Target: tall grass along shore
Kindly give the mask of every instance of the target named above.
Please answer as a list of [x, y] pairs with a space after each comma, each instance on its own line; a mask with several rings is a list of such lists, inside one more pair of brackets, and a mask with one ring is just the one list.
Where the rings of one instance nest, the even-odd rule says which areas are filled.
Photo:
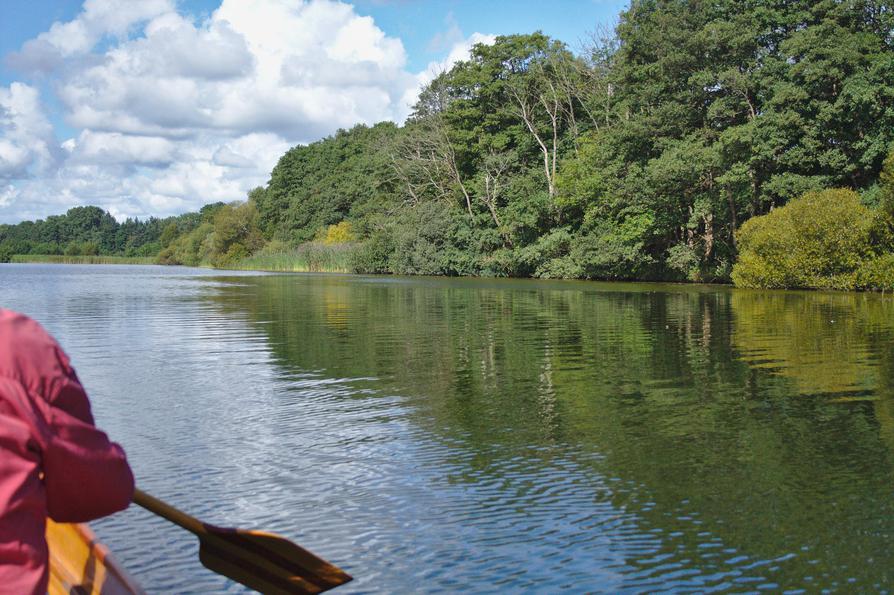
[[263, 250], [256, 254], [243, 259], [227, 268], [232, 268], [240, 270], [253, 270], [283, 272], [328, 272], [345, 273], [354, 272], [351, 264], [354, 248], [354, 244], [326, 244], [322, 242], [308, 242], [293, 249]]
[[29, 254], [17, 254], [10, 257], [10, 262], [15, 263], [42, 263], [65, 264], [111, 264], [142, 265], [155, 264], [157, 258], [153, 257], [132, 257], [100, 255], [51, 255]]

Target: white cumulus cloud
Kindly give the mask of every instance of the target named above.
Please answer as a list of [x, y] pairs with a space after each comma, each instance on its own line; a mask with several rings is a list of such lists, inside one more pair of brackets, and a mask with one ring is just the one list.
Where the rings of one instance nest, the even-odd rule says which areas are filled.
[[88, 163], [99, 164], [121, 164], [165, 166], [171, 163], [178, 158], [176, 144], [168, 139], [159, 137], [126, 135], [116, 132], [101, 132], [90, 130], [84, 130], [77, 139], [66, 141], [64, 148], [71, 153], [70, 164]]
[[242, 199], [251, 188], [265, 183], [278, 158], [293, 144], [311, 142], [342, 128], [388, 120], [403, 122], [431, 73], [465, 57], [474, 42], [492, 43], [494, 37], [476, 34], [461, 40], [453, 30], [448, 56], [420, 73], [409, 72], [402, 40], [387, 35], [370, 17], [359, 15], [350, 4], [329, 0], [225, 0], [206, 18], [197, 20], [179, 10], [176, 0], [86, 0], [80, 13], [72, 21], [55, 23], [8, 58], [21, 73], [46, 83], [41, 88], [54, 94], [66, 124], [77, 132], [60, 144], [42, 107], [37, 87], [18, 82], [0, 90], [0, 182], [8, 187], [0, 193], [0, 221], [15, 221], [58, 213], [78, 204], [96, 204], [121, 217], [165, 216], [199, 208], [210, 201]]
[[52, 127], [43, 110], [37, 89], [19, 82], [14, 82], [8, 88], [0, 87], [0, 180], [26, 177], [40, 173], [50, 167], [54, 160], [55, 141]]
[[120, 43], [104, 55], [102, 61], [87, 61], [63, 80], [59, 95], [70, 111], [69, 121], [76, 127], [136, 134], [181, 137], [212, 130], [227, 134], [245, 134], [258, 131], [275, 132], [294, 142], [310, 142], [333, 130], [357, 123], [399, 118], [405, 114], [399, 101], [414, 77], [405, 71], [406, 55], [400, 40], [387, 37], [369, 17], [358, 16], [350, 5], [331, 2], [288, 2], [284, 0], [225, 0], [205, 23], [197, 24], [174, 12], [163, 13], [148, 21], [141, 37]]
[[15, 196], [16, 194], [15, 188], [11, 185], [5, 185], [0, 191], [0, 207], [3, 207], [9, 205]]
[[110, 35], [120, 38], [125, 36], [133, 26], [154, 17], [175, 10], [171, 0], [85, 0], [81, 13], [74, 20], [64, 23], [55, 22], [48, 31], [25, 43], [21, 51], [11, 56], [11, 61], [20, 67], [41, 70], [51, 70], [58, 67], [64, 59], [89, 53], [96, 44], [106, 36]]

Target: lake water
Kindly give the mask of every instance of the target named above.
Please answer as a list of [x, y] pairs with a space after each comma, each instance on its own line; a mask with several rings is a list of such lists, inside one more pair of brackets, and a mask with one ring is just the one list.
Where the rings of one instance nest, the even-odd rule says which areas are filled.
[[[894, 299], [881, 295], [745, 291], [703, 286], [341, 276], [233, 274], [185, 268], [46, 265], [1, 265], [0, 304], [35, 316], [63, 343], [90, 394], [98, 423], [126, 447], [140, 487], [213, 524], [270, 529], [296, 541], [356, 576], [341, 592], [463, 592], [837, 590], [888, 591], [894, 580]], [[243, 591], [200, 566], [194, 537], [136, 507], [93, 525], [100, 536], [150, 593]]]

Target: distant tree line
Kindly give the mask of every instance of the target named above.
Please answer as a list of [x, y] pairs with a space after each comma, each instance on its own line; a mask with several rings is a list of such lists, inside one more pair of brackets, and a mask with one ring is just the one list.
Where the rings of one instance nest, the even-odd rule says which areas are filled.
[[165, 246], [179, 236], [192, 230], [223, 207], [223, 202], [204, 206], [199, 213], [189, 213], [175, 217], [161, 218], [151, 217], [145, 220], [130, 218], [120, 223], [109, 213], [96, 206], [84, 206], [71, 208], [64, 215], [50, 216], [44, 220], [26, 221], [14, 225], [0, 224], [0, 262], [7, 261], [12, 254], [69, 255], [156, 256]]
[[[469, 58], [436, 77], [423, 91], [406, 125], [358, 126], [315, 143], [290, 149], [276, 165], [266, 186], [252, 191], [246, 203], [223, 206], [194, 226], [177, 226], [177, 237], [161, 244], [161, 261], [228, 266], [251, 254], [286, 252], [328, 236], [331, 226], [347, 225], [353, 270], [377, 273], [728, 281], [743, 251], [759, 250], [761, 258], [746, 257], [751, 267], [770, 266], [767, 250], [789, 250], [786, 242], [756, 240], [756, 226], [786, 238], [785, 216], [746, 226], [798, 198], [837, 188], [851, 190], [841, 203], [852, 217], [875, 221], [859, 234], [861, 259], [802, 277], [774, 273], [734, 276], [745, 285], [869, 287], [886, 278], [894, 228], [883, 223], [894, 211], [880, 172], [894, 142], [894, 10], [883, 0], [633, 0], [614, 30], [595, 33], [587, 47], [575, 53], [563, 43], [541, 34], [499, 36], [493, 45], [475, 45]], [[816, 233], [839, 234], [838, 218], [815, 212]], [[813, 209], [837, 202], [809, 199]]]

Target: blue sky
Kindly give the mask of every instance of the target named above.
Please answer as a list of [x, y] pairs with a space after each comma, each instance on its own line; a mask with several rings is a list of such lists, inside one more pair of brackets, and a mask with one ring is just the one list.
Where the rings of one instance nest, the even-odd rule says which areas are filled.
[[[473, 32], [508, 34], [540, 30], [567, 43], [573, 47], [599, 24], [611, 23], [629, 4], [629, 0], [527, 0], [505, 1], [482, 0], [360, 0], [353, 3], [359, 14], [372, 16], [378, 26], [390, 35], [401, 39], [408, 54], [410, 69], [421, 70], [428, 62], [440, 58], [436, 36], [447, 31], [454, 25], [467, 35]], [[0, 57], [19, 49], [23, 43], [49, 28], [53, 22], [71, 20], [81, 11], [83, 0], [3, 0], [0, 6]], [[180, 0], [176, 3], [183, 10], [199, 18], [210, 15], [220, 4], [220, 0]], [[7, 85], [17, 74], [4, 63], [0, 64], [0, 81]]]
[[410, 57], [410, 67], [415, 70], [423, 67], [430, 61], [438, 58], [437, 44], [431, 42], [438, 34], [442, 34], [455, 24], [464, 35], [476, 32], [497, 34], [528, 33], [538, 30], [564, 41], [572, 48], [599, 24], [612, 23], [620, 11], [624, 10], [630, 2], [615, 0], [518, 0], [514, 2], [479, 0], [401, 1], [389, 2], [365, 0], [356, 3], [359, 12], [373, 16], [380, 27], [390, 34], [401, 38]]
[[240, 200], [250, 188], [264, 183], [274, 162], [287, 147], [320, 139], [340, 128], [388, 119], [401, 122], [430, 73], [464, 57], [472, 43], [490, 43], [495, 35], [541, 31], [575, 48], [599, 25], [613, 24], [627, 0], [480, 1], [462, 0], [357, 0], [353, 2], [277, 0], [1, 0], [0, 15], [0, 222], [12, 222], [60, 213], [75, 205], [96, 204], [118, 217], [177, 214], [216, 200]]

